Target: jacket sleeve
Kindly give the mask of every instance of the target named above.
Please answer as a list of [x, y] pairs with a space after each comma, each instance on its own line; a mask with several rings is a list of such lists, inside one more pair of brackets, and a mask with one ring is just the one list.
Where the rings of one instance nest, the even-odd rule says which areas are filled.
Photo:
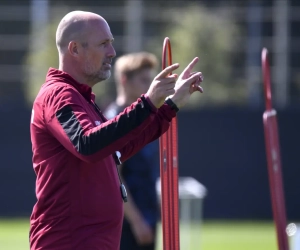
[[158, 138], [167, 131], [170, 125], [171, 120], [176, 116], [176, 112], [170, 108], [170, 106], [166, 104], [163, 104], [158, 110], [158, 111], [155, 115], [154, 119], [150, 121], [151, 123], [150, 125], [145, 128], [141, 134], [137, 138], [133, 138], [127, 145], [120, 150], [121, 156], [121, 161], [123, 162], [135, 154], [142, 148], [147, 144], [157, 139]]
[[[59, 86], [44, 100], [44, 120], [48, 130], [61, 144], [73, 154], [82, 160], [91, 163], [96, 162], [110, 155], [121, 148], [125, 148], [130, 140], [139, 141], [140, 136], [143, 132], [156, 118], [157, 111], [151, 107], [145, 98], [141, 97], [134, 103], [113, 119], [102, 123], [98, 126], [95, 126], [83, 104], [82, 99], [79, 93], [71, 87], [65, 86]], [[144, 134], [141, 139], [145, 141]]]

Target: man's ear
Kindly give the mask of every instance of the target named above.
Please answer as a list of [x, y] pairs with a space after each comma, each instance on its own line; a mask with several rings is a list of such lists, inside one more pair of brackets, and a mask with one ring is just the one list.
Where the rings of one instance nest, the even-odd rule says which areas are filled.
[[79, 50], [78, 46], [78, 42], [77, 44], [75, 41], [70, 41], [68, 45], [68, 50], [71, 55], [77, 57], [79, 53], [78, 48]]

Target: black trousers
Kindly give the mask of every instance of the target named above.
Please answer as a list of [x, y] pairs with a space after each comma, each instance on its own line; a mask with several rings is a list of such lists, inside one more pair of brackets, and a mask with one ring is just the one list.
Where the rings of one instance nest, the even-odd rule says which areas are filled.
[[[130, 225], [126, 219], [124, 219], [123, 223], [121, 241], [120, 246], [120, 250], [155, 250], [155, 243], [156, 237], [154, 238], [154, 242], [153, 242], [150, 244], [141, 246], [137, 244], [137, 242], [131, 229]], [[153, 233], [156, 235], [156, 232]]]

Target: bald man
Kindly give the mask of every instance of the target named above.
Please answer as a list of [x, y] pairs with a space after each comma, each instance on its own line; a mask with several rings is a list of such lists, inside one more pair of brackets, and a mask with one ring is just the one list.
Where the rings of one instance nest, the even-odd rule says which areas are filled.
[[36, 174], [36, 194], [37, 200], [30, 219], [30, 250], [119, 250], [123, 215], [123, 204], [127, 199], [126, 191], [119, 174], [118, 165], [125, 161], [147, 144], [155, 140], [168, 129], [171, 120], [176, 116], [176, 112], [187, 102], [191, 94], [201, 89], [202, 73], [191, 71], [199, 58], [195, 58], [183, 71], [179, 76], [170, 73], [180, 67], [178, 64], [171, 65], [157, 75], [153, 80], [147, 92], [140, 97], [113, 119], [107, 120], [96, 103], [92, 88], [95, 84], [110, 77], [112, 60], [116, 55], [113, 45], [113, 36], [107, 23], [101, 16], [89, 12], [75, 11], [67, 14], [59, 23], [56, 34], [56, 40], [59, 56], [59, 69], [50, 68], [44, 82], [33, 104], [30, 129], [33, 154], [33, 167]]

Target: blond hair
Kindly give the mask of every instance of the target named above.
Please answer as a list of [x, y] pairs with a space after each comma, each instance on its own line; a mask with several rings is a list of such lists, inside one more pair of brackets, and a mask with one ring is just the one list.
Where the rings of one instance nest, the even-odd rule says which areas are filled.
[[158, 62], [157, 58], [154, 54], [147, 52], [139, 52], [135, 53], [132, 53], [124, 55], [120, 57], [116, 60], [114, 74], [117, 86], [120, 81], [121, 75], [125, 75], [126, 77], [130, 79], [132, 77], [136, 74], [145, 69], [156, 69], [158, 66]]

